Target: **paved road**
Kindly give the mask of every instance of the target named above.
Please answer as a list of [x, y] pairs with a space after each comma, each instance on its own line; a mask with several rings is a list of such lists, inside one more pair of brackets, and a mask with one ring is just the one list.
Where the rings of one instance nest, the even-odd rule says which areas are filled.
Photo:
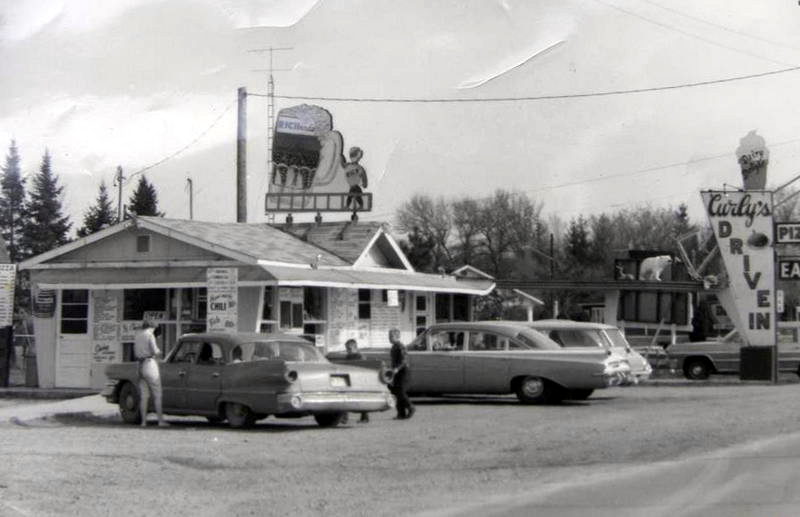
[[654, 465], [623, 468], [616, 472], [589, 477], [577, 482], [563, 482], [541, 487], [523, 496], [497, 498], [486, 504], [437, 513], [448, 515], [514, 517], [518, 516], [557, 517], [612, 517], [638, 516], [657, 517], [796, 517], [800, 514], [800, 432], [788, 436], [757, 441], [716, 451], [700, 456], [660, 462]]
[[[692, 458], [764, 438], [787, 436], [800, 429], [800, 385], [646, 386], [605, 390], [585, 402], [553, 406], [520, 406], [513, 397], [478, 397], [420, 401], [415, 419], [397, 422], [387, 413], [377, 414], [369, 424], [322, 430], [311, 419], [262, 421], [252, 431], [237, 431], [196, 418], [171, 418], [171, 429], [142, 429], [121, 424], [113, 407], [95, 398], [49, 405], [5, 407], [0, 414], [0, 515], [186, 515], [396, 515], [470, 513], [489, 503], [491, 511], [529, 515], [536, 503], [535, 515], [554, 515], [619, 514], [619, 505], [630, 505], [629, 515], [658, 514], [658, 494], [677, 494], [679, 502], [695, 494], [713, 496], [700, 482], [715, 489], [722, 501], [731, 493], [757, 502], [763, 491], [736, 489], [753, 481], [739, 473], [730, 484], [723, 479], [725, 472], [736, 472], [747, 447], [723, 461], [705, 460], [690, 468], [695, 479], [660, 463], [678, 458]], [[776, 489], [795, 487], [784, 482], [795, 465], [778, 451], [762, 460], [766, 467], [778, 469]], [[621, 487], [626, 496], [612, 495], [609, 485]], [[780, 515], [779, 508], [760, 516]], [[586, 490], [563, 489], [578, 484]], [[36, 419], [45, 409], [49, 417]]]

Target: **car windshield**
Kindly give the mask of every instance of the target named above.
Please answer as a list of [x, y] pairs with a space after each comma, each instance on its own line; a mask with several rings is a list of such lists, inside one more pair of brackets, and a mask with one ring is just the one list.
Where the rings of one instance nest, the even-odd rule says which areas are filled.
[[615, 329], [607, 329], [603, 332], [610, 340], [614, 347], [628, 348], [629, 344], [626, 339], [622, 333], [619, 329], [613, 328]]
[[302, 343], [290, 341], [260, 341], [240, 344], [242, 351], [242, 361], [279, 360], [290, 362], [327, 362], [323, 355], [313, 346]]

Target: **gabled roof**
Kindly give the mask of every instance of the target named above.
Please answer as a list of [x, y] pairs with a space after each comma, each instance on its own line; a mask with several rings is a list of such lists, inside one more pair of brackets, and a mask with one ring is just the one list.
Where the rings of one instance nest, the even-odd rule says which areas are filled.
[[256, 261], [306, 264], [316, 263], [319, 254], [318, 266], [349, 266], [349, 262], [332, 253], [328, 252], [323, 248], [297, 238], [268, 224], [222, 223], [189, 220], [169, 219], [157, 217], [140, 217], [139, 220], [181, 234], [250, 256]]
[[274, 225], [274, 228], [291, 235], [325, 250], [337, 256], [351, 264], [355, 263], [382, 228], [382, 223], [368, 221], [355, 223], [347, 221], [345, 222], [301, 223]]
[[130, 228], [139, 228], [157, 233], [244, 263], [282, 265], [299, 267], [332, 268], [352, 267], [376, 241], [381, 235], [385, 235], [407, 268], [413, 270], [402, 253], [388, 234], [383, 231], [381, 223], [371, 222], [336, 222], [316, 224], [272, 225], [261, 223], [224, 223], [142, 216], [131, 219], [32, 258], [20, 264], [23, 269], [32, 267]]

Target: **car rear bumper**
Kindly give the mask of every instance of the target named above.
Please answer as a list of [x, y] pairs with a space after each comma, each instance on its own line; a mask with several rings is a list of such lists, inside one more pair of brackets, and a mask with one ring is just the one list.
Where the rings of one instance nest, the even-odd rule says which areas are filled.
[[354, 392], [321, 392], [301, 393], [287, 393], [278, 395], [278, 405], [280, 413], [303, 412], [320, 412], [343, 411], [362, 412], [383, 411], [395, 407], [395, 397], [388, 393]]

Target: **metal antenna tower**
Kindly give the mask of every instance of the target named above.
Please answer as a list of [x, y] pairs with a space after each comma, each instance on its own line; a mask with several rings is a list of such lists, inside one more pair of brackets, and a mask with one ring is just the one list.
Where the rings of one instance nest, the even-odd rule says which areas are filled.
[[265, 69], [254, 69], [255, 72], [268, 72], [268, 83], [267, 96], [268, 100], [267, 115], [268, 123], [267, 144], [267, 175], [271, 174], [272, 164], [272, 157], [273, 139], [275, 119], [275, 108], [274, 95], [275, 93], [273, 72], [282, 71], [292, 71], [293, 69], [289, 68], [275, 69], [273, 63], [273, 53], [276, 51], [286, 51], [293, 50], [293, 47], [271, 47], [260, 49], [253, 49], [248, 52], [256, 52], [260, 53], [265, 52], [269, 52], [269, 68]]

